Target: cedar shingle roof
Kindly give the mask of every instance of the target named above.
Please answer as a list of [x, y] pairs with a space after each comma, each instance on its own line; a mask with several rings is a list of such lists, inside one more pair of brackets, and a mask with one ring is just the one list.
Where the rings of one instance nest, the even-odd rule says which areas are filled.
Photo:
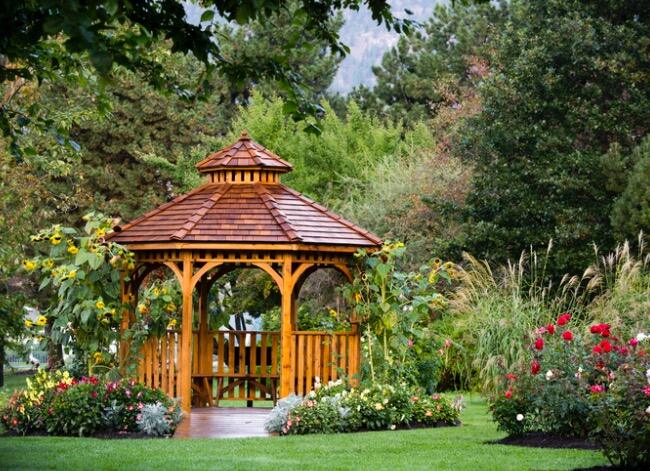
[[[171, 242], [222, 243], [292, 243], [370, 247], [380, 245], [381, 239], [335, 214], [296, 191], [278, 183], [218, 183], [214, 181], [203, 185], [155, 209], [124, 226], [117, 226], [109, 236], [112, 241], [120, 243]], [[243, 167], [270, 170], [269, 167], [291, 169], [289, 164], [244, 135], [236, 143], [213, 154], [197, 165], [200, 171], [216, 171]], [[245, 150], [251, 157], [240, 156]]]
[[238, 141], [231, 145], [223, 148], [207, 157], [196, 165], [197, 169], [202, 173], [210, 172], [223, 168], [263, 168], [272, 169], [285, 172], [291, 171], [292, 166], [275, 154], [257, 143], [251, 140], [245, 130]]

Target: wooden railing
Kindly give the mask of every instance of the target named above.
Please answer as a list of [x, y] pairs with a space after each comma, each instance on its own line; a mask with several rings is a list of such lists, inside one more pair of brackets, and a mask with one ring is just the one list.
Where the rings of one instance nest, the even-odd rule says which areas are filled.
[[162, 389], [169, 397], [180, 397], [179, 385], [179, 367], [180, 343], [181, 337], [180, 333], [170, 331], [158, 339], [154, 337], [150, 338], [144, 343], [142, 351], [142, 357], [138, 367], [138, 373], [139, 381], [150, 387]]
[[350, 332], [337, 332], [333, 333], [309, 331], [294, 331], [292, 335], [291, 350], [291, 375], [294, 379], [294, 392], [299, 395], [303, 395], [311, 391], [317, 378], [324, 384], [330, 380], [334, 380], [344, 376], [353, 381], [358, 378], [360, 357], [360, 338], [356, 329]]
[[[216, 398], [217, 403], [221, 400], [245, 400], [250, 401], [275, 399], [279, 372], [279, 352], [280, 336], [279, 332], [265, 331], [229, 331], [209, 331], [204, 338], [212, 344], [211, 348], [200, 348], [199, 333], [195, 333], [193, 345], [193, 376], [197, 385], [197, 392], [210, 394]], [[209, 356], [208, 360], [202, 357]], [[213, 386], [216, 379], [216, 388]]]
[[[209, 331], [204, 333], [202, 338], [206, 340], [202, 347], [199, 332], [194, 332], [192, 342], [192, 383], [198, 405], [212, 404], [213, 399], [220, 400], [244, 400], [249, 401], [275, 399], [280, 375], [280, 333], [268, 331]], [[323, 383], [345, 376], [353, 381], [357, 380], [360, 367], [360, 337], [355, 327], [349, 332], [293, 331], [291, 337], [291, 392], [304, 396], [312, 389], [317, 378]], [[145, 342], [138, 371], [139, 381], [153, 388], [160, 388], [171, 397], [179, 397], [180, 341], [180, 333], [170, 331], [160, 338], [151, 338]]]

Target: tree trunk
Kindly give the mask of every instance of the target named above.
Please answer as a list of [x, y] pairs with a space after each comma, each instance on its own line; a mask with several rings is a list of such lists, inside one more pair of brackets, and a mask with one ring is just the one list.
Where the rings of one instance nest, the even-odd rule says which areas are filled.
[[64, 365], [63, 356], [63, 352], [61, 344], [52, 341], [51, 336], [51, 332], [54, 319], [48, 319], [48, 322], [45, 327], [45, 334], [48, 339], [48, 349], [47, 370], [51, 371], [56, 370], [60, 368]]
[[4, 339], [0, 337], [0, 387], [4, 387], [4, 370], [5, 352]]

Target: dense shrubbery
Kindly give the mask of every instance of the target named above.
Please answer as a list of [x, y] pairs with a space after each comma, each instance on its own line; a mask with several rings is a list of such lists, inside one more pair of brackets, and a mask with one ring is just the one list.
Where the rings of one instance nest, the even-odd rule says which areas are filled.
[[617, 337], [610, 324], [602, 323], [592, 325], [588, 330], [573, 327], [570, 314], [562, 314], [555, 322], [539, 327], [532, 332], [532, 344], [528, 345], [530, 361], [504, 376], [500, 390], [491, 398], [490, 408], [500, 428], [512, 435], [521, 435], [527, 432], [545, 432], [563, 436], [589, 438], [603, 447], [604, 453], [613, 462], [632, 467], [650, 464], [650, 456], [647, 445], [650, 441], [650, 359], [647, 350], [647, 336], [643, 333], [626, 341]]
[[378, 384], [364, 388], [353, 388], [341, 379], [323, 386], [316, 382], [315, 389], [304, 398], [292, 396], [281, 401], [271, 414], [265, 425], [269, 431], [284, 434], [297, 434], [351, 432], [365, 430], [394, 430], [399, 428], [428, 427], [457, 424], [461, 406], [460, 400], [452, 402], [438, 394], [428, 395], [420, 389], [401, 384], [397, 387], [386, 384]]
[[8, 405], [0, 414], [4, 426], [13, 433], [22, 434], [47, 433], [53, 435], [71, 435], [86, 436], [101, 432], [112, 433], [143, 432], [149, 435], [170, 435], [180, 420], [180, 408], [160, 390], [154, 390], [133, 381], [124, 380], [115, 382], [101, 380], [93, 376], [76, 379], [67, 373], [58, 371], [51, 374], [41, 369], [33, 378], [29, 379], [25, 390], [16, 392], [11, 398]]

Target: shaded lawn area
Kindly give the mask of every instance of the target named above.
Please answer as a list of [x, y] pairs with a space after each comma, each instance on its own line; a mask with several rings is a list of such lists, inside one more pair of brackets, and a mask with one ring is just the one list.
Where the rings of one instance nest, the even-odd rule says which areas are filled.
[[406, 431], [239, 439], [151, 440], [109, 440], [54, 437], [0, 437], [0, 466], [4, 469], [152, 469], [166, 470], [189, 469], [251, 469], [262, 470], [295, 469], [335, 470], [350, 469], [393, 469], [514, 470], [564, 470], [607, 464], [602, 454], [598, 451], [541, 449], [485, 444], [484, 441], [502, 438], [504, 434], [497, 431], [490, 419], [484, 401], [477, 396], [466, 397], [468, 406], [462, 415], [463, 425], [459, 427]]
[[31, 375], [22, 374], [18, 375], [5, 372], [4, 381], [4, 385], [0, 389], [0, 408], [4, 407], [8, 400], [16, 389], [21, 389], [25, 388], [26, 384], [26, 379]]

